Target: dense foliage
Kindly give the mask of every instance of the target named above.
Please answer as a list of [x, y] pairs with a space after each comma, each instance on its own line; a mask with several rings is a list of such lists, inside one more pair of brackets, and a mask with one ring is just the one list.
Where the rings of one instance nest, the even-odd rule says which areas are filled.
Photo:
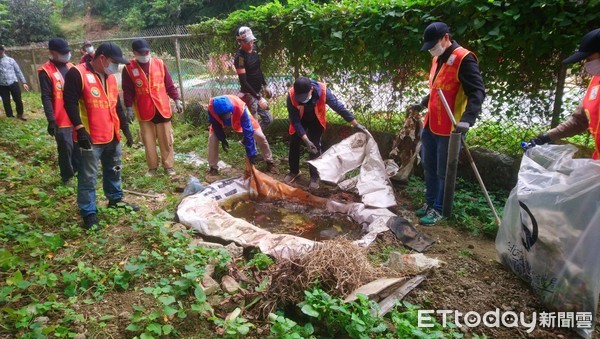
[[49, 0], [0, 0], [0, 42], [6, 45], [24, 45], [33, 42], [45, 41], [50, 38], [58, 32], [58, 18], [55, 14], [53, 3]]
[[280, 55], [284, 53], [295, 74], [314, 74], [337, 83], [358, 83], [366, 92], [376, 84], [392, 82], [399, 100], [417, 86], [423, 89], [430, 60], [429, 54], [419, 51], [424, 28], [431, 22], [439, 20], [449, 24], [457, 41], [477, 53], [485, 82], [494, 101], [489, 109], [499, 116], [518, 115], [524, 112], [542, 117], [552, 111], [553, 95], [557, 88], [561, 60], [575, 49], [581, 37], [600, 23], [600, 4], [599, 0], [499, 1], [488, 0], [404, 1], [389, 0], [339, 1], [322, 4], [307, 0], [291, 0], [286, 4], [276, 1], [254, 8], [234, 12], [225, 19], [211, 19], [193, 26], [193, 32], [207, 36], [215, 49], [230, 50], [232, 46], [223, 46], [223, 39], [230, 39], [235, 28], [241, 25], [251, 25], [258, 38], [264, 60], [280, 60]]

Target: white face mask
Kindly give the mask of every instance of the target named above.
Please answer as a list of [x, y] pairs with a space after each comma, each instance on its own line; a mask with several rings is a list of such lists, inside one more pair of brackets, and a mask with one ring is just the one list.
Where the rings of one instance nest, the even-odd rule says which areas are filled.
[[136, 60], [141, 63], [147, 63], [149, 62], [151, 57], [150, 54], [146, 54], [148, 55], [140, 56], [135, 56]]
[[596, 59], [586, 62], [584, 65], [585, 69], [590, 75], [595, 76], [600, 76], [600, 59]]
[[119, 64], [117, 63], [110, 62], [108, 66], [105, 67], [104, 72], [105, 74], [109, 75], [118, 73], [119, 69]]
[[67, 63], [71, 58], [71, 52], [68, 53], [63, 55], [61, 55], [59, 56], [58, 61], [63, 63]]
[[86, 53], [91, 54], [94, 52], [94, 48], [91, 46], [89, 46], [85, 48]]
[[429, 53], [434, 57], [438, 57], [443, 54], [443, 53], [445, 50], [446, 49], [442, 47], [442, 41], [439, 41], [435, 46], [430, 49], [429, 48]]

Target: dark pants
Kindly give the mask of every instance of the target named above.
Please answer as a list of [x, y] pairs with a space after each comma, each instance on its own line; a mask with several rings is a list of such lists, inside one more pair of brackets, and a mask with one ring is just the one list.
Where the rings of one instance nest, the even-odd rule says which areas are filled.
[[[289, 162], [290, 173], [295, 174], [299, 173], [300, 169], [300, 146], [304, 143], [298, 133], [294, 133], [290, 139], [288, 160]], [[318, 148], [318, 154], [309, 154], [309, 159], [311, 160], [317, 158], [321, 152], [321, 137], [323, 133], [323, 128], [319, 122], [317, 121], [306, 125], [303, 123], [308, 139]], [[314, 166], [310, 165], [309, 164], [310, 177], [315, 179], [320, 177], [317, 170]]]
[[426, 189], [425, 196], [427, 204], [434, 207], [438, 212], [442, 213], [447, 162], [448, 150], [449, 136], [444, 136], [433, 134], [427, 125], [422, 131], [421, 136], [422, 147], [421, 148], [423, 165], [425, 173], [425, 183]]
[[17, 116], [19, 117], [23, 116], [24, 109], [23, 108], [23, 104], [21, 96], [21, 91], [18, 81], [8, 86], [0, 86], [0, 96], [2, 100], [5, 112], [8, 117], [14, 117], [10, 99], [11, 99], [11, 95], [15, 102], [16, 106]]
[[72, 178], [73, 178], [78, 167], [80, 153], [78, 144], [73, 141], [73, 127], [67, 127], [65, 128], [57, 128], [55, 132], [55, 139], [57, 144], [58, 156], [58, 160], [61, 178], [63, 182], [66, 182]]

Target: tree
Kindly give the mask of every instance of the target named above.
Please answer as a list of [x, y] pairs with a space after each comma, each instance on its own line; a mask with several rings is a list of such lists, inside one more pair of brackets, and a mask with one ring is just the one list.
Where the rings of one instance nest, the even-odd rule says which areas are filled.
[[[21, 45], [48, 40], [58, 32], [54, 10], [53, 2], [46, 0], [3, 0], [0, 4], [0, 24], [4, 27], [8, 27], [8, 31], [4, 29], [0, 30], [2, 40], [6, 44], [14, 44]], [[3, 12], [4, 8], [9, 12], [6, 16]]]

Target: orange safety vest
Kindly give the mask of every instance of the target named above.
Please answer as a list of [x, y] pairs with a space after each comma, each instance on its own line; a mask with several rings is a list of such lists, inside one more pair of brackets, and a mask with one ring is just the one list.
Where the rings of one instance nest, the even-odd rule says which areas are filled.
[[[52, 83], [53, 92], [52, 93], [52, 104], [55, 121], [58, 127], [73, 127], [73, 126], [66, 112], [64, 105], [63, 93], [64, 87], [64, 78], [54, 63], [48, 61], [38, 68], [38, 72], [45, 71]], [[66, 64], [68, 69], [74, 66], [71, 62]]]
[[[325, 131], [326, 125], [326, 84], [319, 82], [319, 84], [321, 91], [321, 95], [315, 107], [315, 113], [319, 122]], [[292, 105], [298, 109], [299, 113], [300, 119], [302, 119], [304, 112], [304, 106], [298, 104], [294, 97], [294, 88], [292, 87], [289, 92], [290, 97]], [[296, 132], [290, 120], [289, 131], [290, 136]]]
[[79, 109], [82, 123], [91, 136], [93, 144], [105, 144], [111, 142], [116, 134], [117, 141], [120, 141], [120, 135], [119, 131], [120, 125], [120, 121], [117, 115], [118, 91], [117, 82], [114, 75], [108, 75], [106, 78], [106, 92], [99, 77], [93, 72], [88, 70], [85, 64], [80, 64], [74, 67], [80, 72], [82, 80], [82, 95], [79, 101]]
[[464, 92], [463, 87], [458, 77], [459, 69], [463, 60], [468, 54], [472, 54], [476, 57], [472, 52], [462, 47], [458, 47], [452, 53], [446, 62], [442, 66], [436, 77], [435, 74], [437, 67], [437, 57], [434, 57], [430, 71], [429, 81], [430, 93], [427, 112], [424, 121], [424, 126], [429, 125], [430, 130], [437, 135], [449, 136], [453, 128], [452, 123], [447, 113], [439, 96], [437, 89], [442, 89], [445, 98], [458, 124], [466, 108], [467, 102], [467, 98]]
[[[258, 130], [261, 128], [259, 124], [255, 118], [247, 111], [245, 102], [241, 100], [238, 96], [230, 95], [224, 95], [229, 98], [233, 105], [233, 111], [231, 117], [231, 126], [233, 130], [239, 133], [243, 131], [241, 124], [241, 118], [243, 113], [246, 112], [252, 124], [253, 130]], [[209, 102], [208, 110], [210, 115], [218, 122], [220, 123], [223, 128], [226, 127], [224, 123], [219, 114], [214, 113], [213, 104], [213, 98], [211, 98]], [[210, 126], [210, 131], [212, 131], [212, 126]]]
[[151, 58], [149, 62], [149, 75], [147, 76], [140, 66], [136, 59], [131, 59], [130, 64], [125, 66], [128, 73], [135, 87], [135, 93], [134, 110], [138, 119], [142, 121], [149, 121], [155, 116], [155, 107], [164, 118], [170, 118], [172, 113], [164, 81], [165, 75], [165, 70], [164, 63], [161, 59], [155, 58]]
[[589, 122], [589, 131], [594, 138], [595, 142], [596, 148], [591, 157], [596, 160], [600, 159], [600, 92], [600, 76], [593, 76], [582, 102], [583, 108]]

